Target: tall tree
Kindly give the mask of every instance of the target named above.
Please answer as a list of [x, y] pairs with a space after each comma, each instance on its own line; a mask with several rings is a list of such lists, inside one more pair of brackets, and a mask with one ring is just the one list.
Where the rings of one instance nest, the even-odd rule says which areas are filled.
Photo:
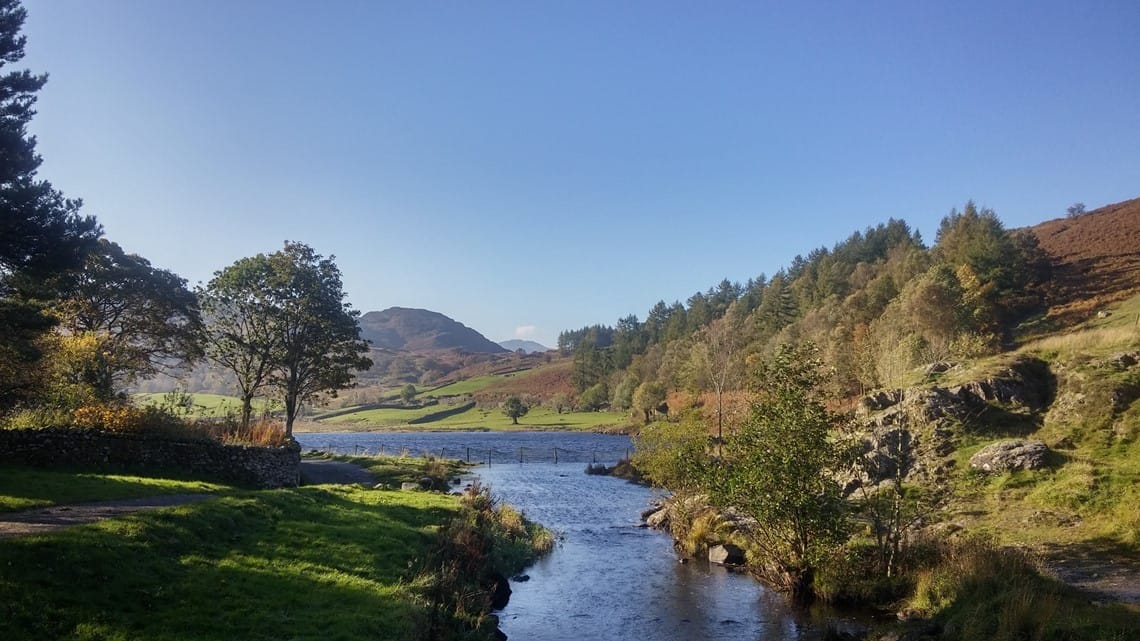
[[742, 310], [734, 303], [722, 318], [701, 330], [693, 347], [692, 364], [698, 377], [715, 392], [717, 404], [717, 437], [718, 451], [723, 442], [724, 392], [736, 388], [743, 373], [743, 360], [741, 352], [745, 343], [744, 330], [744, 316]]
[[124, 252], [119, 245], [101, 238], [85, 265], [66, 290], [65, 299], [54, 307], [67, 337], [90, 336], [98, 346], [96, 362], [84, 365], [85, 376], [97, 399], [109, 400], [121, 383], [191, 363], [201, 355], [201, 320], [196, 297], [186, 286], [186, 280], [171, 272], [154, 267], [145, 258]]
[[363, 355], [368, 351], [367, 343], [359, 338], [358, 313], [346, 302], [340, 274], [333, 257], [325, 258], [303, 243], [286, 242], [282, 251], [240, 260], [215, 275], [203, 295], [203, 306], [209, 325], [211, 358], [237, 374], [243, 397], [243, 420], [248, 421], [250, 400], [262, 386], [274, 387], [283, 399], [286, 412], [286, 435], [290, 437], [301, 404], [323, 393], [333, 394], [351, 385], [355, 370], [367, 369], [373, 363]]
[[369, 368], [373, 362], [363, 355], [368, 352], [368, 344], [361, 339], [357, 320], [360, 314], [346, 302], [340, 272], [333, 261], [335, 257], [323, 258], [307, 245], [286, 241], [284, 249], [268, 257], [271, 271], [269, 285], [276, 305], [275, 326], [280, 342], [274, 356], [275, 367], [268, 381], [281, 393], [286, 411], [286, 436], [290, 436], [301, 404], [322, 393], [334, 393], [351, 385], [355, 371]]
[[751, 408], [751, 415], [738, 432], [726, 440], [722, 462], [711, 470], [706, 487], [716, 504], [739, 508], [757, 520], [751, 535], [766, 558], [760, 570], [766, 580], [800, 598], [811, 597], [814, 571], [843, 539], [847, 525], [845, 505], [836, 473], [841, 463], [841, 451], [831, 436], [839, 419], [828, 411], [817, 395], [822, 381], [815, 347], [806, 344], [798, 347], [781, 346], [772, 361], [762, 367], [759, 373], [758, 398]]
[[78, 269], [101, 231], [94, 217], [80, 216], [81, 201], [67, 199], [48, 182], [35, 177], [42, 160], [36, 152], [36, 138], [28, 134], [27, 128], [34, 114], [36, 95], [48, 77], [10, 68], [23, 59], [26, 37], [20, 33], [27, 14], [17, 0], [0, 0], [0, 175], [0, 409], [26, 397], [34, 384], [27, 374], [41, 355], [35, 341], [53, 326], [54, 320], [46, 311], [47, 303], [55, 298], [56, 278], [70, 270]]
[[241, 426], [248, 427], [252, 411], [252, 400], [267, 383], [281, 339], [275, 328], [277, 305], [270, 287], [271, 269], [267, 255], [260, 254], [239, 260], [223, 270], [216, 272], [205, 288], [198, 291], [201, 309], [207, 323], [206, 340], [206, 352], [209, 359], [234, 374], [241, 399]]

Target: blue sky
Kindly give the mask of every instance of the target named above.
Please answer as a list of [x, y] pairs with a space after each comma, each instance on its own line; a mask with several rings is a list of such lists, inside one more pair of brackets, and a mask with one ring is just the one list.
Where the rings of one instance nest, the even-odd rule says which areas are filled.
[[1091, 208], [1140, 196], [1140, 2], [372, 2], [32, 0], [28, 6], [26, 67], [49, 74], [32, 128], [45, 161], [40, 173], [102, 221], [109, 238], [196, 283], [241, 257], [279, 249], [285, 239], [307, 242], [323, 255], [335, 254], [352, 304], [364, 312], [396, 305], [439, 310], [497, 340], [522, 336], [552, 345], [559, 331], [645, 313], [658, 299], [681, 300], [720, 281], [773, 273], [796, 256], [893, 217], [907, 219], [931, 243], [940, 217], [971, 199], [994, 209], [1010, 228], [1058, 217], [1077, 200]]

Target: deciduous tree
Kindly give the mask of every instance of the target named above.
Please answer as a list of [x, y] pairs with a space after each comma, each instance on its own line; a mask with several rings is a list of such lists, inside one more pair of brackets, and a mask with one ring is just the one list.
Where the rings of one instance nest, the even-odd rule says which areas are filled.
[[171, 272], [152, 266], [148, 260], [137, 255], [125, 253], [119, 245], [101, 238], [94, 252], [90, 254], [82, 271], [73, 278], [64, 299], [53, 308], [67, 337], [89, 336], [96, 342], [96, 358], [82, 368], [84, 378], [98, 400], [109, 400], [123, 383], [189, 364], [201, 356], [201, 320], [196, 296], [186, 286], [186, 280]]
[[650, 421], [652, 415], [665, 400], [666, 396], [666, 390], [663, 385], [655, 381], [649, 381], [640, 384], [633, 392], [632, 401], [632, 405], [635, 410], [643, 413], [646, 423]]
[[252, 411], [252, 400], [268, 382], [282, 339], [275, 326], [279, 305], [270, 286], [272, 276], [270, 262], [265, 254], [240, 259], [223, 270], [216, 272], [205, 288], [198, 292], [201, 308], [207, 324], [206, 339], [206, 353], [211, 361], [234, 374], [241, 399], [241, 426], [248, 427]]
[[760, 569], [767, 581], [791, 592], [796, 598], [810, 597], [813, 575], [820, 562], [844, 539], [847, 524], [846, 508], [838, 481], [832, 473], [841, 467], [841, 452], [831, 435], [839, 419], [827, 410], [815, 392], [822, 382], [814, 346], [789, 347], [781, 345], [771, 362], [762, 366], [758, 378], [758, 397], [740, 431], [726, 439], [723, 458], [709, 476], [707, 488], [716, 504], [738, 508], [757, 519], [752, 535], [765, 557]]
[[275, 306], [275, 330], [281, 340], [275, 351], [269, 382], [282, 394], [286, 412], [286, 436], [290, 436], [301, 404], [322, 393], [333, 393], [352, 384], [355, 370], [364, 370], [371, 366], [371, 360], [364, 356], [368, 351], [368, 344], [361, 339], [357, 320], [360, 314], [346, 302], [340, 272], [334, 262], [334, 257], [324, 258], [304, 244], [286, 241], [284, 249], [269, 256], [271, 272], [270, 286]]
[[261, 386], [275, 387], [283, 400], [286, 412], [286, 435], [290, 437], [301, 404], [324, 392], [334, 394], [352, 383], [354, 371], [370, 368], [367, 343], [359, 338], [358, 313], [346, 302], [340, 274], [333, 257], [323, 258], [306, 245], [287, 241], [283, 250], [242, 260], [215, 275], [206, 292], [204, 305], [210, 326], [210, 357], [237, 373], [243, 396], [243, 418], [248, 419], [248, 401]]
[[517, 396], [510, 396], [503, 404], [503, 410], [506, 415], [512, 419], [512, 423], [518, 425], [518, 419], [527, 414], [530, 408]]

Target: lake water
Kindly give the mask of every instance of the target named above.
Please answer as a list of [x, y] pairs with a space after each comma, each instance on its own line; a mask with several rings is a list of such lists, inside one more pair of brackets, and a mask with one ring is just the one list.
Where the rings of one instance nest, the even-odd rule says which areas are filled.
[[[661, 494], [654, 490], [619, 479], [584, 474], [585, 465], [593, 460], [610, 465], [625, 456], [630, 444], [629, 437], [582, 433], [537, 432], [531, 433], [390, 433], [296, 434], [304, 449], [332, 449], [338, 452], [443, 452], [450, 458], [464, 458], [470, 447], [472, 459], [485, 462], [472, 472], [492, 487], [494, 494], [563, 536], [556, 550], [527, 571], [529, 581], [512, 581], [513, 594], [507, 607], [500, 613], [501, 628], [512, 640], [549, 641], [592, 639], [622, 641], [725, 640], [808, 641], [821, 638], [820, 626], [778, 594], [766, 590], [749, 577], [698, 561], [680, 563], [667, 534], [639, 527], [639, 513]], [[557, 448], [559, 463], [552, 462]]]

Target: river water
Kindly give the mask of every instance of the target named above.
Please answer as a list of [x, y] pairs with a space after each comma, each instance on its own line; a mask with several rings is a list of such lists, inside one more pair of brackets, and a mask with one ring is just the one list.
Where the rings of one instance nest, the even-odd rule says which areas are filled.
[[305, 449], [331, 449], [336, 452], [443, 453], [450, 458], [466, 458], [482, 462], [472, 472], [500, 498], [562, 535], [554, 552], [526, 571], [530, 580], [512, 580], [513, 595], [507, 607], [500, 613], [501, 628], [510, 638], [537, 641], [579, 641], [583, 639], [625, 641], [724, 640], [809, 641], [821, 638], [820, 626], [800, 610], [791, 607], [782, 596], [765, 589], [749, 577], [698, 561], [681, 563], [667, 534], [639, 527], [639, 515], [659, 494], [656, 490], [611, 477], [584, 474], [586, 462], [611, 464], [624, 457], [630, 445], [629, 437], [581, 433], [539, 432], [527, 433], [451, 432], [443, 433], [299, 433], [295, 436]]

